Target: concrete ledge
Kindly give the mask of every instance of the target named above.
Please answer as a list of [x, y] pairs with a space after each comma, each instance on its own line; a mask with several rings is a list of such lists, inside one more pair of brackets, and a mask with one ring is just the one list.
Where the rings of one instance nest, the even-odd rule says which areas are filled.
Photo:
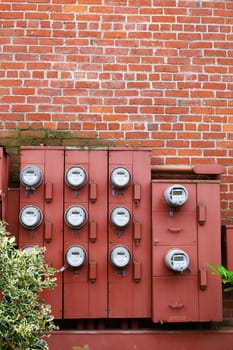
[[130, 330], [104, 331], [54, 331], [48, 340], [49, 350], [72, 350], [73, 347], [80, 346], [89, 345], [90, 350], [165, 350], [233, 350], [233, 327], [226, 327], [218, 330], [205, 330], [169, 331], [159, 331], [155, 330], [135, 331]]

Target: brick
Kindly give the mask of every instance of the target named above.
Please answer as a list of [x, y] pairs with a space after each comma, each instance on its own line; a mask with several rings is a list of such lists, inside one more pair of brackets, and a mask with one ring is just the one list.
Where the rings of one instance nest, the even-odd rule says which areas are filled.
[[41, 121], [41, 120], [45, 121], [49, 121], [50, 119], [50, 114], [48, 113], [28, 113], [27, 116], [27, 120], [30, 121]]
[[91, 114], [92, 113], [112, 113], [113, 111], [113, 110], [112, 106], [107, 106], [98, 105], [94, 106], [90, 106], [89, 110]]
[[[16, 122], [5, 122], [5, 129], [16, 129], [17, 125]], [[18, 122], [18, 126], [19, 128], [19, 124]]]
[[124, 139], [124, 133], [120, 131], [106, 131], [104, 132], [100, 131], [99, 134], [100, 138], [105, 139], [113, 139], [115, 140], [120, 139]]
[[75, 97], [55, 97], [53, 98], [53, 102], [55, 105], [62, 104], [62, 105], [69, 104], [76, 104], [77, 102], [77, 98]]
[[43, 130], [21, 130], [20, 135], [20, 136], [25, 139], [33, 137], [32, 138], [44, 139], [45, 137], [45, 131]]
[[131, 123], [125, 123], [121, 125], [121, 130], [124, 131], [132, 131], [133, 129], [133, 124]]
[[17, 86], [21, 86], [21, 82], [22, 84], [21, 80], [15, 79], [0, 79], [0, 86], [9, 86], [13, 87]]
[[30, 124], [30, 128], [33, 130], [36, 130], [43, 129], [43, 123], [41, 122], [33, 122]]
[[67, 122], [58, 122], [57, 125], [57, 129], [60, 130], [68, 130], [69, 128], [69, 123]]
[[65, 105], [63, 108], [63, 113], [82, 113], [87, 111], [87, 107], [86, 106], [74, 105], [76, 106], [72, 105], [71, 106], [69, 105]]
[[10, 113], [6, 112], [8, 113], [0, 114], [0, 120], [24, 120], [24, 114], [22, 113], [12, 113], [12, 112]]
[[22, 130], [25, 129], [29, 129], [30, 125], [30, 123], [28, 122], [19, 122], [18, 124], [18, 128]]
[[88, 11], [88, 7], [85, 5], [64, 5], [64, 12], [69, 12], [73, 13], [78, 12], [83, 13]]
[[203, 153], [202, 154], [202, 150], [198, 149], [187, 149], [181, 148], [183, 149], [178, 149], [178, 156], [181, 157], [202, 157]]
[[13, 96], [5, 95], [7, 96], [2, 96], [1, 99], [1, 103], [25, 103], [26, 98], [24, 97], [26, 96]]

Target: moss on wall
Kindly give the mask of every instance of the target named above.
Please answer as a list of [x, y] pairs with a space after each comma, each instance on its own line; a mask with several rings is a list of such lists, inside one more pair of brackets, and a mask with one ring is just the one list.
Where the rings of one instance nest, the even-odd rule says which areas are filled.
[[[86, 133], [75, 131], [42, 130], [15, 130], [14, 136], [1, 137], [1, 146], [4, 146], [7, 152], [10, 156], [10, 187], [17, 187], [19, 184], [19, 173], [20, 151], [20, 146], [39, 146], [41, 143], [47, 146], [86, 147], [92, 148], [103, 147], [117, 147], [126, 146], [126, 142], [122, 140], [117, 140], [109, 139], [107, 140], [90, 137], [90, 139]], [[134, 142], [134, 145], [130, 143], [130, 146], [138, 147], [137, 142]]]

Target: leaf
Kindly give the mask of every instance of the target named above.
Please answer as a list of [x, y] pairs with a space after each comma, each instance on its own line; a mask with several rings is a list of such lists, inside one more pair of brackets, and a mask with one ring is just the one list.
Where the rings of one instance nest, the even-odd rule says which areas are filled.
[[44, 253], [45, 249], [36, 247], [29, 253], [25, 254], [25, 251], [15, 249], [15, 239], [6, 230], [5, 224], [0, 221], [0, 288], [2, 293], [2, 297], [0, 305], [0, 350], [11, 350], [15, 349], [34, 350], [39, 349], [46, 350], [48, 349], [46, 341], [42, 337], [46, 335], [50, 331], [56, 329], [51, 312], [51, 307], [40, 301], [38, 297], [43, 289], [54, 288], [56, 278], [53, 276], [56, 270], [49, 267], [45, 264], [44, 257]]

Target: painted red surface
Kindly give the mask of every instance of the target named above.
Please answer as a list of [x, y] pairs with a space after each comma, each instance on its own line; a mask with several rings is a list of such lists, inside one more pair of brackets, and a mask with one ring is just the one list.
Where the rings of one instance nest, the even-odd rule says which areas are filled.
[[117, 246], [124, 246], [128, 248], [131, 256], [129, 265], [123, 269], [118, 269], [108, 262], [108, 284], [109, 318], [151, 317], [151, 225], [150, 221], [151, 205], [151, 192], [150, 183], [151, 173], [150, 168], [151, 158], [150, 160], [151, 153], [147, 150], [132, 151], [128, 150], [110, 150], [109, 157], [109, 177], [113, 170], [119, 167], [125, 168], [130, 174], [130, 184], [125, 188], [121, 189], [117, 189], [109, 183], [108, 198], [109, 214], [115, 207], [124, 207], [128, 209], [130, 213], [130, 221], [126, 228], [121, 229], [116, 227], [109, 221], [108, 241], [109, 253], [111, 249]]
[[[214, 276], [208, 268], [206, 263], [210, 263], [215, 266], [221, 263], [221, 256], [220, 241], [221, 237], [220, 222], [219, 191], [219, 183], [215, 181], [186, 180], [180, 181], [176, 179], [174, 180], [153, 180], [152, 185], [152, 266], [153, 283], [152, 287], [153, 313], [152, 317], [154, 322], [158, 322], [162, 321], [169, 322], [210, 321], [217, 321], [222, 319], [222, 301], [221, 282], [219, 276]], [[164, 261], [167, 253], [172, 249], [180, 249], [189, 255], [190, 261], [190, 266], [181, 273], [175, 273], [167, 268]], [[184, 186], [188, 192], [188, 200], [183, 206], [176, 208], [168, 207], [164, 199], [164, 192], [168, 187], [177, 183]]]
[[[43, 180], [39, 187], [34, 190], [28, 190], [21, 183], [20, 190], [20, 209], [30, 205], [35, 206], [41, 209], [43, 217], [41, 224], [33, 230], [26, 229], [19, 223], [19, 248], [36, 245], [46, 247], [45, 258], [49, 265], [59, 270], [63, 265], [63, 186], [64, 164], [64, 148], [42, 147], [34, 148], [22, 148], [21, 153], [21, 170], [29, 165], [33, 165], [39, 168], [42, 172], [43, 176]], [[62, 273], [56, 273], [57, 285], [55, 289], [51, 291], [44, 291], [41, 296], [45, 298], [46, 302], [50, 304], [55, 318], [62, 318]]]
[[[95, 151], [65, 150], [65, 167], [66, 171], [73, 166], [79, 166], [85, 170], [88, 177], [88, 181], [83, 187], [78, 190], [71, 189], [65, 183], [64, 200], [64, 210], [73, 205], [79, 205], [86, 209], [88, 217], [87, 222], [79, 229], [71, 228], [64, 222], [64, 254], [72, 246], [78, 246], [83, 248], [87, 254], [87, 260], [85, 264], [78, 269], [66, 268], [63, 274], [64, 280], [64, 303], [63, 318], [105, 318], [107, 315], [107, 151]], [[67, 265], [66, 261], [63, 262]]]
[[142, 332], [134, 331], [119, 331], [99, 332], [94, 331], [84, 332], [72, 331], [68, 332], [66, 331], [54, 333], [48, 340], [50, 350], [72, 350], [73, 347], [88, 344], [91, 350], [101, 350], [106, 349], [117, 350], [121, 349], [128, 350], [158, 350], [198, 350], [232, 350], [233, 329], [228, 330], [212, 331], [197, 331], [146, 331]]

